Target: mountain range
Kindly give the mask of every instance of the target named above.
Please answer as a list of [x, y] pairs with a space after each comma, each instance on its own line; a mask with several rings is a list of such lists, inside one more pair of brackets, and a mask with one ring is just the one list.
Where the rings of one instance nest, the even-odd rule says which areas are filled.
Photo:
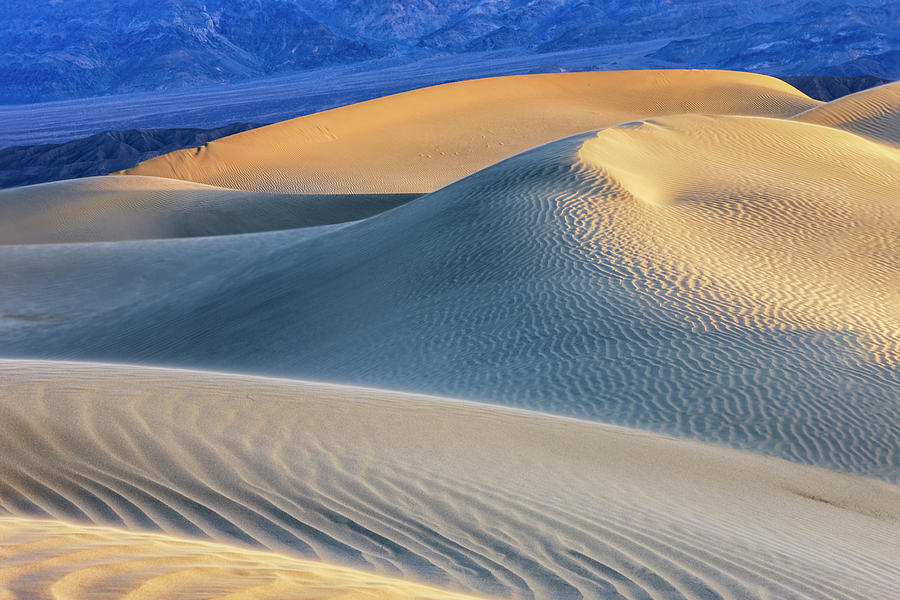
[[248, 79], [324, 66], [387, 60], [395, 64], [436, 56], [510, 51], [537, 55], [565, 50], [611, 47], [609, 58], [589, 66], [594, 69], [617, 68], [623, 55], [632, 57], [631, 64], [649, 67], [728, 68], [777, 75], [872, 75], [888, 79], [900, 77], [900, 51], [897, 3], [883, 0], [774, 1], [766, 0], [738, 3], [715, 0], [644, 0], [639, 2], [576, 0], [415, 0], [383, 2], [368, 0], [168, 0], [146, 3], [129, 0], [5, 0], [0, 23], [0, 103], [13, 104], [182, 87]]

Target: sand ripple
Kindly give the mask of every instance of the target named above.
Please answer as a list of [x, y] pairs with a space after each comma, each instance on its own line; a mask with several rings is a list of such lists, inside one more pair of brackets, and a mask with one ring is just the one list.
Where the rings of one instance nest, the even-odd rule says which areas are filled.
[[[247, 377], [104, 365], [1, 362], [0, 512], [152, 531], [277, 552], [482, 595], [516, 598], [840, 598], [891, 599], [900, 582], [894, 558], [900, 551], [900, 492], [896, 486], [709, 446], [605, 426], [494, 407], [363, 389]], [[221, 569], [224, 586], [258, 584], [260, 561], [275, 566], [290, 584], [299, 565], [259, 554], [165, 542], [173, 560], [161, 570], [175, 569], [191, 585], [196, 559]], [[70, 585], [109, 573], [75, 567], [102, 559], [104, 544], [117, 543], [113, 535], [80, 528], [90, 548], [36, 565], [36, 576], [12, 573], [23, 586], [56, 577]], [[141, 538], [132, 557], [123, 557], [123, 582], [136, 570], [154, 571], [154, 564], [135, 565], [158, 542]], [[55, 532], [47, 531], [46, 552], [62, 554]], [[353, 572], [322, 570], [320, 576], [358, 578]], [[252, 570], [249, 580], [238, 578], [237, 562]]]
[[118, 360], [268, 373], [419, 391], [520, 406], [699, 439], [893, 481], [900, 481], [900, 410], [896, 380], [900, 310], [898, 265], [897, 150], [848, 132], [810, 124], [764, 118], [687, 115], [649, 120], [548, 144], [512, 158], [443, 189], [360, 222], [312, 233], [304, 230], [221, 238], [59, 246], [15, 246], [0, 251], [5, 281], [0, 294], [0, 353], [9, 356]]
[[474, 600], [473, 596], [451, 593], [355, 570], [227, 545], [105, 528], [17, 518], [0, 520], [0, 593], [4, 599], [39, 600], [115, 599], [142, 600], [234, 599], [251, 600], [295, 598], [316, 599], [382, 598], [388, 600]]
[[880, 141], [900, 145], [900, 82], [894, 82], [843, 97], [801, 113], [794, 117], [795, 120], [823, 125], [849, 131]]

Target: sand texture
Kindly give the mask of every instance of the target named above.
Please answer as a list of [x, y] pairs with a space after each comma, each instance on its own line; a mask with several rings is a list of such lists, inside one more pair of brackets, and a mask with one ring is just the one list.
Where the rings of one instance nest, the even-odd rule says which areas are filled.
[[[745, 453], [618, 428], [497, 407], [367, 389], [238, 376], [121, 366], [7, 361], [1, 363], [0, 510], [16, 520], [0, 520], [0, 552], [7, 556], [52, 555], [29, 570], [0, 569], [2, 585], [39, 585], [49, 580], [62, 589], [89, 589], [90, 582], [116, 580], [123, 588], [140, 575], [146, 590], [169, 576], [187, 586], [205, 575], [199, 568], [220, 570], [223, 586], [271, 583], [258, 563], [277, 571], [282, 586], [313, 575], [339, 586], [352, 584], [362, 571], [484, 596], [508, 598], [832, 598], [891, 599], [900, 583], [895, 558], [900, 552], [900, 489], [893, 485]], [[303, 573], [310, 565], [260, 554], [265, 550], [347, 567]], [[105, 566], [117, 544], [129, 547], [113, 574]], [[96, 530], [91, 524], [164, 534], [169, 538]], [[81, 522], [81, 526], [39, 525], [24, 518]], [[198, 544], [170, 538], [200, 538], [216, 544]]]
[[0, 194], [0, 600], [106, 598], [492, 598], [540, 600], [819, 599], [896, 600], [900, 581], [900, 161], [897, 83], [821, 104], [770, 77], [715, 71], [648, 71], [543, 75], [477, 80], [417, 90], [253, 130], [138, 165], [130, 174], [18, 188]]
[[900, 146], [900, 82], [893, 82], [849, 95], [799, 114], [793, 119], [847, 130], [880, 141]]
[[0, 596], [5, 599], [50, 600], [78, 599], [179, 600], [283, 600], [287, 598], [310, 600], [476, 600], [473, 596], [453, 593], [345, 567], [331, 565], [230, 545], [93, 526], [80, 526], [57, 521], [0, 518]]
[[719, 113], [786, 117], [820, 104], [780, 80], [756, 74], [719, 71], [672, 71], [621, 71], [524, 75], [472, 80], [424, 88], [306, 116], [216, 140], [196, 149], [178, 151], [143, 162], [123, 173], [181, 179], [237, 189], [273, 192], [333, 193], [428, 193], [514, 154], [569, 135], [637, 119], [675, 113]]
[[266, 373], [423, 392], [518, 406], [719, 443], [896, 482], [900, 479], [900, 409], [896, 381], [900, 309], [898, 263], [900, 152], [895, 148], [839, 129], [781, 119], [742, 116], [686, 115], [649, 119], [572, 137], [527, 151], [426, 196], [360, 222], [250, 235], [57, 246], [8, 246], [0, 250], [5, 285], [0, 290], [0, 355], [136, 362]]

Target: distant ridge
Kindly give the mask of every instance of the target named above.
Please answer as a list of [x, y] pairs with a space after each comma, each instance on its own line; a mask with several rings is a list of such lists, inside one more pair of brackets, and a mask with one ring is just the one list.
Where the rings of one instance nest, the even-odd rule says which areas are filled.
[[550, 52], [573, 52], [560, 66], [572, 71], [582, 60], [577, 53], [604, 48], [609, 49], [590, 68], [715, 68], [753, 71], [777, 76], [799, 73], [850, 75], [869, 73], [888, 78], [899, 77], [894, 3], [877, 0], [788, 0], [776, 3], [699, 0], [628, 2], [561, 0], [542, 2], [475, 0], [467, 2], [292, 0], [185, 0], [137, 4], [120, 0], [48, 2], [9, 0], [0, 18], [0, 104], [30, 103], [141, 91], [163, 90], [237, 81], [316, 68], [352, 65], [369, 72], [384, 62], [400, 64], [437, 56], [457, 57], [461, 65], [479, 60], [480, 53], [514, 53], [538, 58]]

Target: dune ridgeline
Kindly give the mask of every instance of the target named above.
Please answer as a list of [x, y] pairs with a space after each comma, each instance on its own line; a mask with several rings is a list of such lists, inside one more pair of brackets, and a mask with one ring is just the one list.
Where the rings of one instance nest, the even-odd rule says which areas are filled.
[[0, 199], [0, 598], [714, 598], [893, 599], [900, 588], [900, 404], [896, 384], [900, 349], [900, 83], [889, 84], [821, 104], [773, 77], [722, 71], [627, 71], [519, 76], [466, 81], [408, 92], [270, 125], [155, 158], [114, 175], [3, 190]]

